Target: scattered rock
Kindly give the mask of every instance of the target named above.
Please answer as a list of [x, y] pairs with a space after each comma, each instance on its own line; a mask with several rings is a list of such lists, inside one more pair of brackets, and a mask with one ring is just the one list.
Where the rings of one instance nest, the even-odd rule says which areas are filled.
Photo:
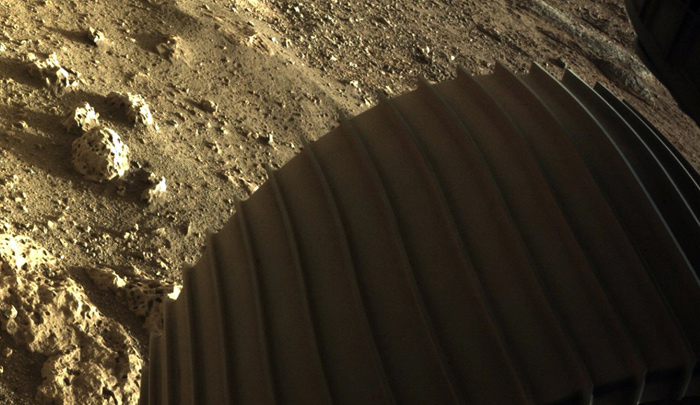
[[55, 53], [51, 53], [45, 60], [39, 60], [36, 55], [32, 54], [28, 55], [30, 74], [44, 81], [45, 85], [51, 88], [55, 91], [62, 91], [77, 86], [80, 76], [80, 74], [70, 69], [62, 67]]
[[478, 30], [484, 34], [491, 38], [497, 42], [501, 42], [502, 40], [502, 35], [500, 31], [493, 27], [479, 23], [477, 23], [476, 26], [477, 30]]
[[167, 188], [165, 178], [161, 177], [160, 181], [153, 180], [153, 185], [144, 190], [141, 196], [141, 199], [149, 204], [161, 203], [165, 201]]
[[162, 57], [166, 58], [172, 62], [180, 59], [185, 60], [185, 52], [182, 44], [183, 42], [181, 38], [175, 35], [171, 35], [162, 43], [156, 45], [156, 50]]
[[565, 69], [569, 66], [568, 65], [566, 61], [563, 57], [559, 57], [555, 58], [550, 58], [549, 60], [553, 65], [563, 69]]
[[192, 235], [193, 233], [193, 228], [194, 230], [192, 223], [188, 221], [185, 221], [187, 222], [180, 224], [179, 228], [184, 236], [188, 237]]
[[433, 55], [429, 46], [421, 47], [416, 45], [415, 50], [416, 57], [419, 62], [426, 63], [431, 63], [433, 58]]
[[238, 179], [239, 183], [244, 187], [249, 194], [250, 195], [252, 195], [259, 187], [258, 185], [252, 182], [251, 182], [246, 179], [242, 177]]
[[86, 270], [89, 276], [100, 290], [111, 291], [125, 302], [130, 311], [137, 315], [146, 318], [143, 327], [153, 334], [162, 330], [163, 322], [163, 304], [166, 299], [176, 300], [182, 288], [180, 285], [167, 283], [143, 276], [136, 268], [130, 276], [121, 277], [113, 270], [109, 268], [93, 268]]
[[41, 370], [42, 381], [37, 391], [36, 400], [39, 404], [105, 404], [104, 392], [109, 390], [117, 403], [136, 403], [139, 393], [140, 373], [143, 363], [136, 348], [136, 344], [122, 326], [101, 314], [85, 294], [83, 288], [71, 278], [66, 271], [58, 266], [54, 257], [27, 237], [2, 234], [0, 238], [0, 325], [15, 341], [18, 345], [33, 353], [41, 354], [47, 358]]
[[274, 137], [273, 133], [268, 133], [263, 135], [259, 135], [258, 137], [262, 142], [272, 146], [273, 144], [274, 146]]
[[116, 194], [122, 197], [124, 197], [126, 194], [127, 189], [125, 185], [124, 184], [120, 184], [117, 186], [116, 193]]
[[258, 185], [252, 182], [241, 176], [237, 175], [229, 170], [226, 170], [219, 173], [219, 174], [223, 180], [226, 180], [233, 184], [243, 188], [247, 191], [250, 196], [253, 193], [258, 189]]
[[12, 229], [12, 225], [6, 222], [0, 222], [0, 234], [10, 232]]
[[104, 127], [97, 127], [90, 130], [73, 142], [72, 149], [72, 162], [75, 169], [89, 180], [98, 182], [102, 182], [110, 180], [114, 178], [123, 176], [129, 168], [129, 150], [128, 146], [124, 144], [118, 134], [111, 129]]
[[256, 31], [253, 25], [239, 21], [239, 22], [223, 25], [217, 23], [217, 30], [221, 31], [225, 37], [231, 40], [255, 49], [257, 51], [270, 56], [275, 55], [274, 45], [273, 41], [267, 36]]
[[216, 113], [218, 110], [218, 105], [214, 102], [212, 100], [206, 99], [202, 99], [200, 103], [200, 108], [204, 111], [211, 113]]
[[90, 42], [96, 46], [99, 46], [105, 43], [105, 37], [104, 32], [96, 28], [90, 27], [89, 28], [87, 32], [87, 37]]
[[99, 114], [91, 107], [89, 103], [86, 102], [75, 108], [73, 112], [64, 120], [63, 124], [69, 132], [76, 133], [80, 135], [92, 129], [100, 126], [99, 121]]
[[126, 116], [129, 120], [135, 123], [144, 125], [149, 127], [154, 125], [154, 121], [149, 107], [142, 96], [137, 94], [127, 93], [111, 92], [107, 97], [109, 101], [112, 105], [123, 109]]

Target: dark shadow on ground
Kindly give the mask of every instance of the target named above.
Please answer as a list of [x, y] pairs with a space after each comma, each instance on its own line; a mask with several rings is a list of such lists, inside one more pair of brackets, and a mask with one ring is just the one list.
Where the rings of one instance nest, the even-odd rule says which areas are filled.
[[96, 46], [88, 40], [88, 36], [86, 31], [79, 31], [67, 30], [62, 28], [56, 27], [47, 27], [48, 29], [61, 35], [70, 41], [92, 46]]
[[157, 54], [156, 46], [161, 43], [166, 41], [167, 35], [159, 33], [138, 33], [133, 35], [133, 37], [136, 41], [136, 44], [144, 50], [144, 51]]
[[80, 179], [72, 169], [71, 160], [71, 146], [75, 137], [67, 132], [62, 126], [63, 116], [41, 111], [35, 111], [26, 106], [0, 105], [0, 115], [5, 123], [5, 127], [0, 128], [0, 149], [6, 150], [18, 159], [26, 162], [28, 166], [47, 173], [75, 181]]
[[11, 79], [21, 84], [23, 84], [37, 88], [44, 88], [42, 81], [37, 78], [31, 76], [29, 72], [29, 65], [27, 62], [15, 59], [3, 57], [0, 57], [0, 79]]
[[0, 383], [0, 403], [7, 404], [16, 404], [35, 403], [34, 400], [37, 389], [41, 383], [41, 369], [47, 358], [43, 355], [29, 352], [25, 347], [17, 345], [12, 337], [6, 332], [3, 329], [0, 333], [0, 350], [12, 349], [12, 356], [10, 361], [4, 361], [4, 376], [11, 376], [12, 380], [23, 382], [19, 384], [15, 383], [7, 384], [8, 379], [3, 379]]

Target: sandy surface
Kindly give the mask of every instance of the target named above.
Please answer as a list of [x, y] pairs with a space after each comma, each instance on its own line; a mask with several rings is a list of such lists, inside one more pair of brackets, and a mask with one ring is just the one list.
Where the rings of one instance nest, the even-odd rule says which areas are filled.
[[[297, 152], [303, 138], [315, 139], [334, 127], [341, 112], [352, 116], [374, 105], [377, 91], [393, 96], [412, 89], [418, 75], [435, 82], [453, 77], [459, 65], [474, 74], [488, 74], [498, 59], [518, 72], [525, 72], [534, 60], [558, 77], [569, 67], [590, 84], [600, 81], [645, 114], [696, 167], [700, 167], [700, 131], [636, 57], [635, 36], [621, 0], [452, 0], [410, 1], [164, 0], [0, 1], [0, 234], [28, 237], [55, 257], [55, 266], [71, 280], [67, 286], [112, 327], [125, 331], [119, 347], [107, 341], [105, 350], [135, 354], [130, 365], [146, 359], [148, 331], [158, 327], [142, 303], [175, 291], [183, 264], [197, 262], [208, 225], [216, 229], [232, 214], [234, 197], [245, 198], [265, 179], [264, 162], [279, 167]], [[104, 376], [102, 388], [76, 389], [79, 377], [55, 357], [60, 355], [108, 374], [116, 369], [99, 362], [90, 343], [106, 332], [96, 326], [85, 333], [88, 337], [48, 353], [35, 349], [35, 344], [8, 331], [8, 319], [2, 318], [0, 332], [0, 403], [33, 404], [47, 397], [38, 394], [49, 375], [65, 375], [64, 403], [109, 403], [110, 398], [136, 403], [129, 390]], [[99, 147], [83, 146], [76, 165], [74, 143], [88, 129], [70, 123], [76, 107], [88, 102], [101, 124], [118, 135], [119, 143], [111, 136], [93, 137]], [[87, 160], [99, 165], [88, 178], [75, 168]], [[22, 299], [0, 294], [0, 302]], [[97, 277], [94, 269], [113, 269]], [[84, 355], [75, 357], [75, 349], [83, 349]], [[124, 95], [119, 103], [112, 92]], [[3, 273], [14, 267], [3, 264]]]

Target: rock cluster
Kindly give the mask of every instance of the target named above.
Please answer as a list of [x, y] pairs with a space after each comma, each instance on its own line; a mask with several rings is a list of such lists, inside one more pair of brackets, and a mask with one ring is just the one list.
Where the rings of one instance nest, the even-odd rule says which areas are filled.
[[[73, 110], [66, 118], [63, 123], [67, 130], [81, 136], [72, 143], [72, 164], [76, 170], [90, 180], [97, 182], [104, 182], [124, 175], [129, 168], [129, 148], [114, 130], [100, 124], [99, 115], [88, 102], [84, 102]], [[112, 106], [122, 109], [129, 120], [149, 127], [155, 124], [149, 107], [141, 95], [129, 93], [124, 94], [117, 92], [112, 92], [106, 97]], [[162, 197], [165, 192], [165, 184], [164, 179], [159, 183], [154, 181], [155, 186], [141, 197], [150, 203]]]
[[14, 339], [17, 345], [47, 358], [42, 368], [42, 381], [35, 398], [39, 404], [105, 404], [111, 400], [117, 403], [135, 403], [139, 394], [140, 373], [143, 363], [136, 348], [136, 344], [122, 326], [101, 314], [85, 294], [83, 288], [71, 278], [66, 271], [58, 267], [54, 258], [45, 250], [26, 237], [0, 234], [0, 327]]

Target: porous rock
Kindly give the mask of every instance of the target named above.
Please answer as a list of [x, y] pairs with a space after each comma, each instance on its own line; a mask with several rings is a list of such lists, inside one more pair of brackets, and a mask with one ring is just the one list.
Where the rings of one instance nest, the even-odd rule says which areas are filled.
[[34, 76], [39, 78], [49, 87], [57, 91], [68, 89], [77, 86], [80, 74], [68, 68], [62, 67], [55, 53], [51, 53], [45, 60], [40, 60], [33, 54], [28, 55], [30, 73]]
[[145, 318], [143, 327], [151, 333], [157, 333], [163, 330], [163, 304], [167, 299], [176, 300], [182, 288], [180, 285], [168, 283], [150, 278], [143, 275], [135, 269], [132, 275], [121, 277], [110, 268], [91, 268], [86, 272], [98, 288], [111, 291], [124, 302], [130, 311], [139, 316]]
[[81, 105], [77, 106], [69, 116], [63, 122], [64, 127], [70, 132], [76, 133], [81, 135], [86, 132], [92, 129], [100, 126], [99, 121], [99, 114], [91, 107], [89, 103], [86, 102]]
[[98, 182], [102, 182], [110, 180], [114, 178], [123, 176], [129, 168], [129, 149], [127, 145], [123, 143], [121, 139], [117, 133], [111, 129], [104, 127], [96, 127], [88, 131], [73, 142], [72, 149], [72, 164], [76, 170], [90, 180]]
[[123, 109], [126, 116], [129, 121], [147, 126], [154, 126], [154, 121], [150, 109], [141, 95], [129, 93], [124, 94], [119, 92], [111, 92], [107, 97], [110, 103], [114, 106]]
[[36, 401], [40, 404], [107, 404], [109, 396], [118, 404], [136, 404], [139, 394], [140, 372], [143, 363], [136, 348], [136, 344], [121, 325], [103, 316], [91, 302], [80, 285], [73, 280], [65, 270], [59, 267], [54, 257], [27, 237], [0, 234], [0, 325], [15, 341], [19, 347], [30, 352], [41, 354], [47, 358], [42, 367], [42, 381], [36, 393]]

